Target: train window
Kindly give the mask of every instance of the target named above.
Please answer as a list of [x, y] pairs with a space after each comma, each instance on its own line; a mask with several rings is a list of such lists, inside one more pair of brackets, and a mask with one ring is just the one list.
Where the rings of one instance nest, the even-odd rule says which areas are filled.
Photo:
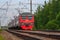
[[22, 19], [25, 20], [26, 18], [26, 16], [22, 16]]
[[28, 16], [28, 19], [31, 20], [32, 18], [32, 16]]

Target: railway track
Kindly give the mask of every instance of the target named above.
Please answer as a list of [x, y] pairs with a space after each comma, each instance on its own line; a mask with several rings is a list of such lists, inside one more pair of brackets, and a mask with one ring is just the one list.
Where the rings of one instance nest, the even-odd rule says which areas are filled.
[[7, 30], [7, 32], [12, 33], [12, 34], [25, 40], [41, 40], [41, 39], [37, 37], [37, 38], [33, 36], [31, 38], [31, 36], [24, 33], [22, 33], [14, 31]]
[[60, 34], [49, 33], [47, 32], [35, 31], [30, 31], [18, 30], [13, 31], [15, 30], [6, 30], [10, 33], [13, 33], [11, 34], [18, 36], [16, 37], [20, 37], [25, 40], [60, 40]]
[[60, 33], [60, 30], [41, 30], [39, 31], [47, 32], [51, 32]]
[[29, 34], [36, 35], [44, 37], [56, 39], [60, 39], [60, 33], [56, 32], [57, 33], [53, 32], [48, 32], [36, 31], [24, 31], [18, 30], [20, 31], [16, 31], [19, 32], [28, 33]]

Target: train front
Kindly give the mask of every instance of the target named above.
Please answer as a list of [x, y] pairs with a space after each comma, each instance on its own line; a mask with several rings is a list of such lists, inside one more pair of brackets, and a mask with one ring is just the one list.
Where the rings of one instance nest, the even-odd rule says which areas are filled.
[[22, 13], [19, 18], [19, 20], [20, 28], [24, 30], [32, 30], [32, 29], [34, 25], [34, 15], [30, 13]]

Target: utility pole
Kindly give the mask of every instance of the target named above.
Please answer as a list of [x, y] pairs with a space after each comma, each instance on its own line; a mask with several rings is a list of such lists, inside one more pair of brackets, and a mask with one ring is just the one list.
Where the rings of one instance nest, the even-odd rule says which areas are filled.
[[0, 17], [0, 30], [1, 28], [1, 15]]
[[6, 4], [7, 3], [6, 13], [7, 15], [9, 5], [7, 0]]
[[30, 0], [30, 12], [32, 15], [32, 0]]

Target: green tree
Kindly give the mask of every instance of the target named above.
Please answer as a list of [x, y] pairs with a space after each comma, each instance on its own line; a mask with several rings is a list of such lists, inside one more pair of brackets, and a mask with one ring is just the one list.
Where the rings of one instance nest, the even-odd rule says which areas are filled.
[[[35, 13], [35, 23], [36, 29], [39, 29], [37, 30], [42, 29], [56, 29], [60, 28], [60, 17], [59, 19], [60, 15], [60, 0], [49, 0], [49, 3], [46, 3], [46, 0], [44, 5], [43, 6], [43, 7], [38, 6], [37, 11]], [[51, 26], [51, 27], [50, 28], [50, 26]], [[54, 26], [55, 26], [55, 27], [54, 28]]]

